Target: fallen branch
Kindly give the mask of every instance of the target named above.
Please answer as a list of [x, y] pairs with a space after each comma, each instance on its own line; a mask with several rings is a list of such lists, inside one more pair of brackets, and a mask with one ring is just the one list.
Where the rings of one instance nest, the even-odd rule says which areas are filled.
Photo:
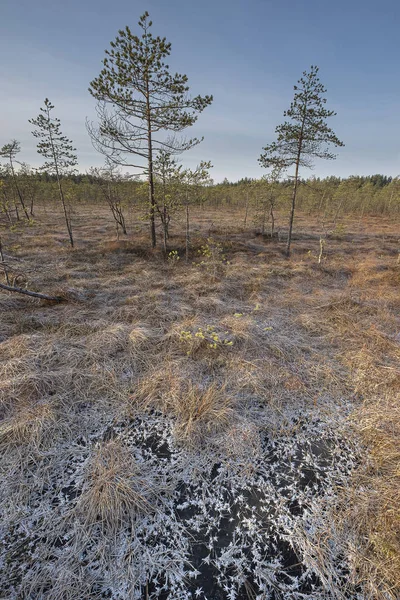
[[0, 288], [5, 290], [22, 294], [38, 298], [50, 301], [59, 302], [63, 302], [64, 298], [57, 296], [51, 296], [27, 290], [22, 288], [10, 286], [5, 284], [0, 283]]

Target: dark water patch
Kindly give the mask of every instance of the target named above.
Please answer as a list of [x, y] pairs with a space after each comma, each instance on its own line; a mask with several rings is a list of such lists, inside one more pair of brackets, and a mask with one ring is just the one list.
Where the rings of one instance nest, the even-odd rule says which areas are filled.
[[[117, 533], [118, 540], [106, 539], [110, 549], [104, 547], [104, 529], [94, 524], [80, 554], [78, 567], [86, 570], [89, 581], [97, 581], [91, 592], [89, 583], [85, 598], [108, 598], [112, 600], [183, 600], [198, 598], [202, 600], [247, 600], [259, 597], [280, 600], [310, 600], [326, 595], [316, 572], [307, 566], [295, 538], [296, 532], [312, 523], [312, 511], [326, 492], [332, 494], [332, 485], [350, 469], [352, 458], [345, 442], [323, 432], [323, 422], [319, 419], [307, 423], [307, 416], [300, 413], [293, 420], [293, 434], [273, 438], [262, 433], [260, 453], [255, 455], [249, 470], [246, 456], [224, 456], [217, 445], [199, 448], [196, 454], [175, 443], [171, 423], [154, 413], [129, 420], [110, 423], [96, 437], [78, 438], [71, 449], [63, 454], [62, 468], [53, 481], [35, 492], [39, 503], [54, 502], [46, 518], [68, 513], [77, 501], [85, 474], [85, 464], [94, 443], [118, 438], [126, 445], [152, 485], [161, 484], [154, 511], [139, 516], [132, 530], [126, 521]], [[32, 549], [45, 550], [49, 565], [56, 570], [68, 553], [74, 531], [65, 520], [65, 530], [46, 536], [46, 523], [35, 521], [32, 517], [26, 528], [36, 532], [26, 543], [22, 535], [20, 552], [18, 538], [9, 539], [12, 583], [8, 589], [18, 589], [29, 568], [34, 568]], [[345, 585], [345, 559], [335, 559], [338, 585]], [[123, 574], [137, 572], [137, 584], [133, 592]], [[99, 557], [103, 550], [110, 553], [105, 563]], [[51, 589], [41, 596], [46, 600], [51, 597]], [[148, 576], [149, 582], [141, 587]]]
[[70, 502], [75, 499], [79, 497], [82, 493], [80, 489], [76, 487], [75, 481], [73, 481], [68, 485], [66, 486], [61, 489], [61, 493], [65, 501]]

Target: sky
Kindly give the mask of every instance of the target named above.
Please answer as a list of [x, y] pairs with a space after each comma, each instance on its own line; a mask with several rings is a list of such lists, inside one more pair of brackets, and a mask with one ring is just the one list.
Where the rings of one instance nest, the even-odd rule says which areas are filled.
[[80, 171], [85, 172], [91, 166], [101, 166], [104, 158], [93, 149], [85, 124], [86, 119], [95, 120], [95, 101], [88, 92], [88, 83], [100, 73], [105, 50], [121, 28], [127, 25], [138, 34], [137, 20], [147, 9], [153, 22], [153, 34], [165, 37], [173, 46], [168, 62], [172, 71], [187, 74], [192, 95], [214, 94], [213, 103], [201, 115], [188, 134], [205, 137], [202, 143], [181, 156], [182, 165], [194, 168], [200, 160], [211, 160], [213, 167], [211, 174], [216, 182], [226, 177], [232, 181], [245, 177], [260, 177], [267, 172], [257, 164], [263, 147], [274, 140], [275, 127], [283, 121], [283, 111], [288, 108], [293, 97], [293, 85], [310, 65], [318, 65], [320, 78], [327, 89], [327, 107], [338, 112], [328, 123], [344, 143], [335, 161], [316, 161], [313, 171], [303, 170], [302, 176], [347, 176], [379, 173], [395, 176], [400, 174], [400, 125], [399, 110], [400, 88], [400, 2], [395, 0], [226, 0], [117, 0], [0, 0], [0, 147], [12, 139], [20, 141], [22, 148], [19, 158], [36, 168], [44, 161], [36, 152], [36, 142], [27, 119], [36, 117], [45, 97], [51, 100], [61, 121], [63, 133], [72, 139], [77, 151]]

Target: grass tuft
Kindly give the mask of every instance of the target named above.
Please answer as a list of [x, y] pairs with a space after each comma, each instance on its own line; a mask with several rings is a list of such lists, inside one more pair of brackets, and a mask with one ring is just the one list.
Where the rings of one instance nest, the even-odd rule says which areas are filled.
[[115, 533], [119, 528], [125, 524], [133, 525], [138, 514], [148, 513], [153, 510], [150, 499], [152, 491], [140, 471], [130, 450], [117, 440], [110, 440], [99, 445], [95, 450], [87, 463], [82, 493], [76, 507], [77, 514], [81, 517], [86, 527], [98, 525], [104, 530]]
[[38, 448], [51, 440], [57, 420], [57, 415], [52, 403], [48, 402], [43, 402], [32, 405], [26, 405], [22, 407], [12, 416], [3, 420], [0, 424], [0, 450], [4, 451], [13, 446], [25, 446]]

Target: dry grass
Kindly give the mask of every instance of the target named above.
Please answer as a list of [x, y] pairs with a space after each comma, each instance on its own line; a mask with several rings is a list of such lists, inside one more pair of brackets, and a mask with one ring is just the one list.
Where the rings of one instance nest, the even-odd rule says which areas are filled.
[[26, 446], [39, 448], [45, 444], [49, 444], [53, 436], [57, 421], [57, 415], [54, 406], [51, 402], [43, 402], [35, 404], [22, 406], [12, 417], [4, 419], [0, 424], [0, 451], [4, 452], [11, 446]]
[[172, 418], [174, 423], [173, 433], [178, 443], [183, 443], [188, 446], [198, 446], [212, 441], [216, 434], [222, 433], [235, 418], [237, 403], [234, 398], [227, 393], [225, 384], [221, 382], [209, 383], [200, 383], [199, 373], [185, 365], [187, 375], [183, 377], [183, 366], [177, 361], [165, 363], [162, 369], [155, 369], [146, 377], [141, 380], [136, 388], [128, 406], [128, 415], [134, 415], [138, 407], [148, 410], [157, 410]]
[[312, 332], [322, 333], [340, 347], [340, 359], [348, 370], [348, 384], [360, 400], [351, 417], [355, 433], [365, 444], [366, 456], [355, 475], [353, 485], [344, 493], [343, 504], [346, 508], [339, 517], [349, 537], [349, 547], [353, 562], [352, 578], [366, 590], [368, 598], [397, 599], [400, 593], [400, 356], [399, 324], [397, 309], [399, 293], [399, 268], [394, 258], [390, 257], [384, 269], [380, 268], [382, 259], [368, 257], [355, 268], [347, 290], [335, 299], [302, 316], [303, 325]]
[[167, 398], [165, 408], [168, 412], [173, 414], [175, 419], [175, 434], [177, 439], [191, 445], [197, 445], [205, 442], [212, 436], [224, 430], [234, 417], [234, 401], [228, 395], [224, 389], [219, 389], [218, 384], [212, 384], [204, 388], [190, 384], [184, 384]]
[[369, 452], [368, 462], [361, 467], [355, 479], [354, 492], [356, 496], [351, 498], [349, 520], [355, 533], [355, 544], [354, 551], [357, 558], [356, 566], [358, 579], [369, 589], [372, 597], [398, 598], [400, 591], [400, 394], [400, 346], [378, 334], [373, 338], [368, 330], [367, 335], [359, 341], [364, 344], [358, 352], [352, 353], [348, 358], [356, 391], [363, 397], [363, 403], [353, 416], [355, 427], [365, 443]]
[[145, 513], [152, 510], [151, 497], [152, 491], [136, 463], [133, 454], [119, 440], [112, 440], [100, 444], [89, 460], [85, 472], [85, 481], [82, 493], [76, 507], [76, 511], [87, 528], [98, 524], [102, 529], [115, 533], [124, 523], [133, 526], [138, 513]]
[[[171, 418], [177, 442], [196, 450], [215, 441], [243, 456], [243, 468], [251, 470], [251, 457], [258, 452], [259, 432], [247, 417], [256, 405], [265, 406], [270, 436], [286, 435], [295, 426], [287, 417], [287, 406], [318, 406], [328, 397], [333, 404], [345, 397], [352, 397], [354, 432], [365, 444], [365, 456], [336, 516], [343, 523], [353, 567], [352, 578], [362, 584], [366, 597], [388, 600], [400, 597], [400, 474], [399, 470], [400, 410], [400, 273], [396, 241], [382, 241], [381, 227], [396, 236], [396, 224], [365, 220], [363, 233], [349, 220], [346, 240], [327, 240], [325, 262], [319, 267], [314, 256], [318, 249], [318, 224], [299, 214], [291, 261], [284, 259], [279, 242], [266, 242], [234, 224], [242, 223], [243, 215], [211, 210], [192, 214], [199, 248], [211, 233], [227, 255], [229, 265], [214, 256], [208, 265], [164, 264], [160, 252], [147, 251], [147, 232], [134, 222], [135, 236], [126, 243], [113, 242], [114, 228], [105, 212], [94, 221], [92, 207], [84, 207], [76, 233], [77, 247], [71, 252], [64, 243], [62, 222], [53, 225], [53, 216], [42, 211], [35, 226], [21, 232], [6, 232], [3, 240], [34, 285], [50, 294], [62, 292], [69, 301], [57, 306], [0, 294], [0, 450], [25, 447], [27, 453], [43, 453], [49, 446], [55, 454], [66, 451], [60, 443], [95, 434], [122, 417], [133, 418], [144, 409], [159, 411]], [[118, 439], [100, 443], [87, 461], [82, 493], [75, 507], [85, 536], [96, 527], [114, 533], [123, 526], [133, 527], [138, 516], [154, 510], [156, 494], [129, 449]], [[72, 571], [58, 597], [74, 597], [76, 585]], [[180, 251], [180, 236], [170, 238]], [[17, 473], [19, 466], [6, 464], [6, 469]]]
[[[358, 578], [370, 591], [372, 597], [379, 597], [385, 595], [390, 598], [397, 598], [400, 587], [400, 409], [398, 397], [382, 397], [378, 401], [366, 403], [357, 415], [357, 426], [370, 450], [370, 461], [358, 474], [355, 491], [357, 497], [352, 499], [349, 517], [353, 524], [355, 545], [353, 550], [357, 558]], [[357, 540], [365, 540], [364, 544], [359, 544]]]

